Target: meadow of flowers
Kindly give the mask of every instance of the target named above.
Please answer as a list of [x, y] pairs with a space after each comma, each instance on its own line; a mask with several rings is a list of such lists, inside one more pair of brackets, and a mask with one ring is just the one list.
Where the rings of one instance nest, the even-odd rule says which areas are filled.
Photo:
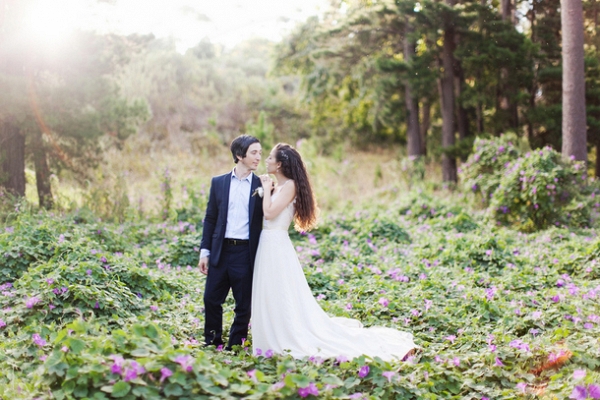
[[[456, 196], [439, 196], [415, 191], [383, 206], [329, 213], [314, 232], [303, 235], [289, 231], [316, 299], [329, 314], [360, 319], [366, 325], [384, 325], [412, 332], [421, 351], [406, 361], [390, 363], [364, 357], [351, 360], [310, 358], [299, 360], [264, 349], [251, 355], [251, 339], [235, 352], [201, 347], [203, 319], [202, 298], [205, 277], [196, 270], [201, 225], [200, 221], [104, 223], [86, 212], [60, 216], [22, 212], [11, 213], [0, 233], [0, 399], [87, 399], [318, 398], [361, 399], [511, 399], [515, 398], [574, 399], [600, 398], [600, 239], [593, 229], [554, 227], [534, 233], [523, 233], [488, 222], [485, 212], [472, 210]], [[225, 325], [231, 323], [233, 305], [231, 297], [226, 304]]]

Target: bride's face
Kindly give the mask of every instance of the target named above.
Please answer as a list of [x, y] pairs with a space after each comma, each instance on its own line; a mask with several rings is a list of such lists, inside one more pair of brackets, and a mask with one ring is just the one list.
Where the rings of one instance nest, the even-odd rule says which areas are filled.
[[276, 161], [276, 148], [274, 148], [270, 153], [265, 162], [266, 164], [267, 169], [267, 173], [272, 174], [276, 173], [278, 166], [279, 168], [280, 163]]

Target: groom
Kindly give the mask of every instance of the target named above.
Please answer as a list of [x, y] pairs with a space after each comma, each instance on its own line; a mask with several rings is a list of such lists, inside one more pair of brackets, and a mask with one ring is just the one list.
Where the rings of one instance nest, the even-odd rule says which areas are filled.
[[257, 138], [247, 135], [242, 135], [233, 140], [230, 147], [235, 167], [232, 172], [212, 178], [208, 203], [204, 223], [199, 264], [200, 271], [207, 276], [204, 295], [205, 317], [205, 344], [218, 346], [223, 344], [222, 333], [222, 306], [231, 287], [235, 301], [235, 318], [230, 330], [228, 344], [226, 349], [230, 350], [233, 345], [242, 345], [242, 339], [247, 338], [251, 309], [251, 295], [254, 260], [262, 227], [263, 214], [261, 197], [251, 195], [260, 185], [260, 180], [254, 173], [261, 159], [261, 146]]

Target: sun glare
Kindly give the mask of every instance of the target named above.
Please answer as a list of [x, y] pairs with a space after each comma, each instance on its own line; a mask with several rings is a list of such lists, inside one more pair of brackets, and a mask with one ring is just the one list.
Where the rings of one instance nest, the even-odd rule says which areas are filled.
[[26, 15], [24, 23], [25, 33], [34, 45], [38, 45], [50, 50], [58, 50], [61, 46], [65, 44], [67, 38], [75, 29], [78, 25], [78, 20], [81, 10], [81, 2], [73, 1], [62, 1], [57, 6], [57, 2], [53, 2], [46, 0], [39, 0], [32, 3]]

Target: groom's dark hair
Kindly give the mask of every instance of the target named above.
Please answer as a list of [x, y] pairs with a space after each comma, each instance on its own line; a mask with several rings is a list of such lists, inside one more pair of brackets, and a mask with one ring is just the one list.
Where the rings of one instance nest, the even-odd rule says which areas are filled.
[[234, 163], [238, 164], [238, 156], [245, 159], [248, 148], [254, 143], [260, 143], [259, 139], [253, 136], [244, 134], [244, 135], [239, 136], [232, 141], [230, 148], [232, 155]]

